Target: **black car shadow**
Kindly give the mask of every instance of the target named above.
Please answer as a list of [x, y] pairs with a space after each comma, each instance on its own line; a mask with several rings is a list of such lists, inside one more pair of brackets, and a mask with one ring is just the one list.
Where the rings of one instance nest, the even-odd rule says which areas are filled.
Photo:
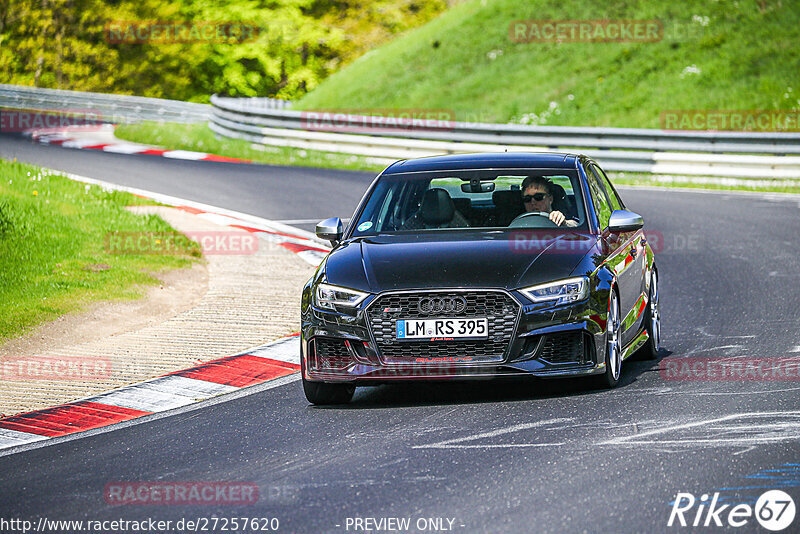
[[633, 386], [644, 373], [658, 372], [660, 360], [673, 353], [663, 347], [655, 360], [647, 360], [635, 355], [625, 361], [620, 382], [613, 390], [598, 387], [592, 377], [557, 379], [542, 379], [531, 377], [518, 377], [427, 382], [423, 381], [415, 382], [411, 381], [375, 386], [358, 387], [353, 399], [349, 404], [328, 406], [309, 406], [315, 409], [355, 410], [360, 409], [375, 409], [440, 405], [473, 404], [500, 402], [518, 402], [558, 397], [571, 397], [588, 395], [621, 393]]

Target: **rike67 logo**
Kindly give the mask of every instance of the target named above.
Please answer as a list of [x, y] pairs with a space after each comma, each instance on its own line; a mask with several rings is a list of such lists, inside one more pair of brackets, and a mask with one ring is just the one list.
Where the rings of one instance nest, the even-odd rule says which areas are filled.
[[699, 500], [693, 494], [680, 492], [676, 495], [668, 521], [667, 526], [671, 527], [674, 525], [698, 527], [740, 527], [750, 524], [753, 518], [765, 529], [772, 531], [782, 531], [793, 523], [796, 511], [795, 504], [791, 496], [780, 490], [769, 490], [762, 494], [757, 500], [754, 506], [742, 503], [734, 505], [728, 504], [719, 504], [720, 493], [716, 491], [710, 499], [708, 494], [703, 494]]

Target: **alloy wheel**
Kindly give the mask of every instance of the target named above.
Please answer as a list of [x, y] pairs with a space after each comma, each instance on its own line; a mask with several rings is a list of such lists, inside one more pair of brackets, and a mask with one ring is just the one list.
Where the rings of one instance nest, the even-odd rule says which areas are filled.
[[619, 378], [621, 371], [621, 361], [619, 332], [620, 324], [618, 300], [616, 294], [612, 290], [609, 306], [609, 312], [607, 324], [607, 342], [608, 364], [611, 369], [612, 376], [615, 381]]
[[659, 306], [659, 296], [657, 276], [656, 272], [654, 270], [652, 278], [650, 310], [650, 317], [651, 321], [650, 330], [652, 334], [652, 342], [654, 351], [658, 351], [660, 347], [661, 331], [661, 320]]

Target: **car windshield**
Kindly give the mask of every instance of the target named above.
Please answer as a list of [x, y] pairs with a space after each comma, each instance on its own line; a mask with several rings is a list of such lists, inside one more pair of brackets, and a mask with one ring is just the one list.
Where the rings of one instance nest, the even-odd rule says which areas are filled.
[[[356, 222], [352, 235], [356, 237], [390, 233], [464, 230], [499, 230], [512, 228], [587, 229], [583, 198], [576, 171], [567, 169], [504, 169], [496, 170], [445, 171], [384, 175], [376, 184]], [[554, 210], [564, 215], [561, 224], [554, 222]]]

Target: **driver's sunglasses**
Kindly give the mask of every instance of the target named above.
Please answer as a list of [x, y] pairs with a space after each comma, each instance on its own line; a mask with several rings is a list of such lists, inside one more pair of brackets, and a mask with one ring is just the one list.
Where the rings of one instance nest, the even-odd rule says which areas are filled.
[[545, 197], [546, 193], [539, 192], [532, 195], [524, 195], [523, 197], [523, 201], [524, 203], [528, 203], [534, 200], [538, 202], [542, 201]]

